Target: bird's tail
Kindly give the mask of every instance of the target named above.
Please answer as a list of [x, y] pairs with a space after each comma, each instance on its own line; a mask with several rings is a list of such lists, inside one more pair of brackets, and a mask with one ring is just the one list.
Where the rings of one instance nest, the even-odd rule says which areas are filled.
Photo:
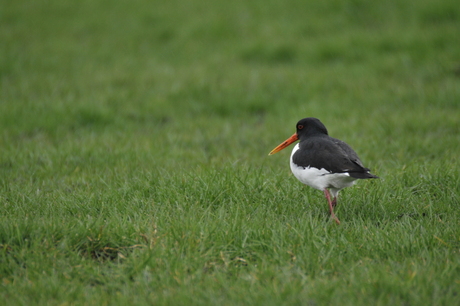
[[354, 178], [359, 179], [378, 179], [379, 177], [370, 173], [369, 171], [365, 172], [349, 172], [349, 175]]

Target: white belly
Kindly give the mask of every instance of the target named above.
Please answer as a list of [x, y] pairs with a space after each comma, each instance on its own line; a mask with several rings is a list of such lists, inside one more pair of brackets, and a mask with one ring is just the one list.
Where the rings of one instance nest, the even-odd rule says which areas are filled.
[[292, 152], [290, 160], [290, 164], [291, 170], [295, 177], [302, 183], [319, 190], [323, 190], [330, 187], [335, 197], [339, 190], [353, 185], [356, 178], [350, 177], [348, 173], [332, 173], [323, 168], [319, 169], [312, 167], [300, 167], [293, 163], [292, 159], [293, 155], [299, 148], [299, 144], [296, 144]]

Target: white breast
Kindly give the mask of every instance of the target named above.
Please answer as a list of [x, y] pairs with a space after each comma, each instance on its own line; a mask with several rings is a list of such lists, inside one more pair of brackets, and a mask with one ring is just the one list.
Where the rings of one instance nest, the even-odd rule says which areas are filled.
[[331, 188], [333, 195], [335, 197], [339, 190], [343, 188], [352, 186], [356, 178], [350, 177], [348, 173], [332, 173], [327, 170], [323, 168], [319, 169], [314, 167], [301, 167], [295, 164], [292, 159], [294, 154], [299, 148], [299, 144], [296, 144], [291, 154], [290, 160], [290, 164], [291, 170], [295, 177], [302, 183], [314, 188], [322, 191], [327, 188]]

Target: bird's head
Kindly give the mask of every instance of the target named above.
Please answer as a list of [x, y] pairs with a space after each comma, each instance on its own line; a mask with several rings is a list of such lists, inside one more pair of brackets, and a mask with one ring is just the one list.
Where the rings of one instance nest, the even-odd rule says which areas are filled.
[[313, 135], [318, 134], [323, 134], [328, 135], [327, 129], [324, 125], [319, 119], [310, 117], [299, 120], [296, 126], [296, 132], [290, 137], [272, 150], [269, 154], [270, 155], [274, 154], [282, 150], [287, 147], [291, 144], [298, 140], [302, 140]]

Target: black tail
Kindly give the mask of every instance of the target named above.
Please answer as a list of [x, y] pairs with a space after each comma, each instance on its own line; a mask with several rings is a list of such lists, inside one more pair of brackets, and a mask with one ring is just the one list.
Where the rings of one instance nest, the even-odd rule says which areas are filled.
[[359, 179], [369, 179], [373, 178], [375, 179], [379, 178], [378, 176], [374, 175], [367, 171], [365, 172], [348, 172], [351, 177]]

